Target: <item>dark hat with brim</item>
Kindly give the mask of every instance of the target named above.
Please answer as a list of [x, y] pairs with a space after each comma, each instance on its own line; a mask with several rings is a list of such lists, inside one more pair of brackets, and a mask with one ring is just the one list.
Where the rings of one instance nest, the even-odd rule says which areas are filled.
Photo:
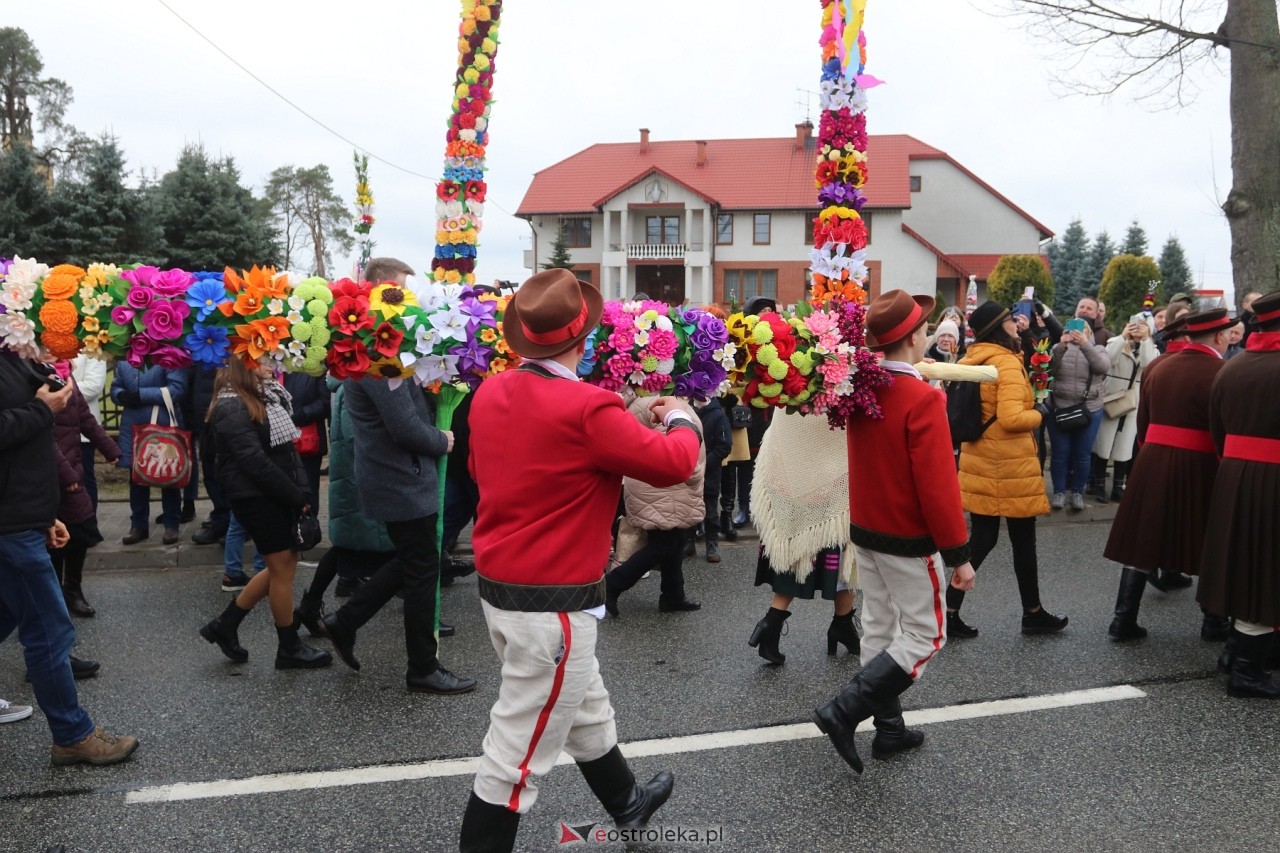
[[1011, 313], [1009, 309], [995, 301], [987, 301], [975, 308], [969, 318], [969, 325], [974, 337], [975, 341], [985, 341], [1003, 322]]
[[924, 295], [911, 295], [899, 289], [885, 293], [873, 300], [868, 309], [866, 319], [866, 345], [874, 351], [882, 351], [907, 337], [927, 321], [935, 306], [935, 298]]
[[503, 334], [510, 348], [525, 358], [549, 358], [565, 352], [583, 340], [598, 324], [603, 308], [603, 298], [599, 290], [590, 284], [580, 281], [568, 270], [557, 268], [538, 273], [528, 279], [509, 300], [503, 316]]
[[777, 308], [776, 300], [769, 297], [758, 296], [753, 298], [747, 302], [743, 309], [743, 315], [758, 315], [769, 311], [776, 312]]
[[1229, 316], [1226, 308], [1217, 308], [1209, 310], [1186, 314], [1182, 319], [1184, 323], [1183, 333], [1192, 336], [1197, 336], [1211, 334], [1225, 330], [1235, 325], [1237, 321]]
[[1280, 327], [1280, 291], [1259, 297], [1252, 303], [1251, 310], [1254, 315], [1254, 323], [1260, 328], [1267, 328]]

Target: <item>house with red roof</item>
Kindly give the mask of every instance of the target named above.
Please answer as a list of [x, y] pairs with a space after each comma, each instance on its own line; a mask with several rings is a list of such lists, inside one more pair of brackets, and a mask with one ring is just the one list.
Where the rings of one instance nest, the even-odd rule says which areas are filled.
[[[526, 252], [526, 267], [536, 271], [549, 259], [557, 234], [563, 234], [576, 275], [599, 286], [606, 298], [621, 298], [640, 291], [667, 302], [742, 304], [754, 296], [771, 296], [783, 304], [799, 302], [806, 293], [817, 194], [813, 176], [817, 145], [807, 121], [786, 138], [658, 141], [644, 128], [637, 143], [598, 143], [536, 173], [516, 213], [531, 223], [534, 247]], [[941, 150], [904, 134], [870, 136], [868, 150], [869, 177], [863, 214], [871, 234], [867, 251], [870, 295], [896, 288], [931, 295], [940, 291], [948, 304], [960, 304], [971, 277], [983, 283], [1003, 254], [1037, 254], [1053, 233], [1019, 206]]]

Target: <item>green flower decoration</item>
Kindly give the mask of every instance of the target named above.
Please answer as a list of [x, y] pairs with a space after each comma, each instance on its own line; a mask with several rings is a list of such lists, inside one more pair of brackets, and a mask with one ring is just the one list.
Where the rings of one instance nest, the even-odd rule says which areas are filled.
[[756, 359], [758, 363], [767, 367], [778, 360], [779, 354], [775, 344], [763, 344], [757, 352]]
[[[760, 384], [758, 388], [760, 395], [764, 397], [775, 397], [782, 393], [783, 387], [781, 383]], [[753, 398], [753, 404], [760, 398]]]
[[773, 331], [770, 325], [767, 323], [758, 322], [753, 328], [751, 334], [752, 341], [758, 344], [766, 344], [772, 341], [773, 337]]
[[307, 342], [311, 337], [313, 333], [313, 328], [309, 323], [301, 322], [291, 326], [290, 332], [293, 339], [300, 342]]
[[331, 339], [331, 332], [328, 327], [319, 323], [312, 325], [311, 335], [309, 341], [313, 346], [321, 348], [327, 346]]
[[789, 364], [785, 360], [778, 359], [768, 365], [767, 370], [770, 377], [780, 382], [787, 376], [790, 368]]
[[305, 307], [309, 315], [314, 318], [320, 318], [325, 316], [329, 310], [327, 304], [324, 300], [317, 298], [313, 298], [307, 302]]

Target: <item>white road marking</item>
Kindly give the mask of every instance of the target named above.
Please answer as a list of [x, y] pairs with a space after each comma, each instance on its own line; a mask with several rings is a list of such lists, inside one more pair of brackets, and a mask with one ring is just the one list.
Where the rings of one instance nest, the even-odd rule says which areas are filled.
[[[480, 758], [429, 761], [411, 764], [389, 764], [343, 770], [273, 774], [243, 778], [153, 786], [126, 792], [125, 804], [156, 803], [415, 780], [419, 779], [475, 775]], [[1148, 694], [1132, 685], [1108, 687], [911, 711], [904, 713], [906, 724], [917, 726], [1141, 698]], [[658, 756], [824, 737], [811, 722], [638, 741], [621, 745], [627, 757]], [[563, 753], [556, 764], [573, 764], [572, 758]], [[858, 727], [858, 731], [870, 731], [873, 727], [869, 719]]]

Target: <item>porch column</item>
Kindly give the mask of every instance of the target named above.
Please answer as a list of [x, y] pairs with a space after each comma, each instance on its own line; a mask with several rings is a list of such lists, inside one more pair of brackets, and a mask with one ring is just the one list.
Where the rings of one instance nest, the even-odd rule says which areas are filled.
[[704, 291], [704, 304], [712, 304], [715, 302], [714, 293], [714, 278], [712, 266], [708, 264], [702, 267], [702, 271]]

